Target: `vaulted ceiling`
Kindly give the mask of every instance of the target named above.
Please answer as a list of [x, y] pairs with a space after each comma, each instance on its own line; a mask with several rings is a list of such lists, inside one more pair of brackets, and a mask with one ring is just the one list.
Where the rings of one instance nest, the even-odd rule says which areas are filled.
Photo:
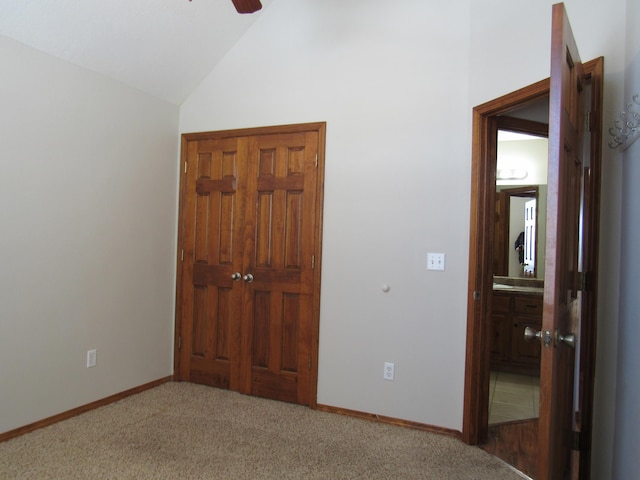
[[215, 66], [259, 17], [273, 0], [262, 0], [263, 9], [251, 15], [238, 14], [230, 0], [3, 0], [0, 10], [0, 34], [43, 52], [104, 75], [175, 104], [180, 104]]

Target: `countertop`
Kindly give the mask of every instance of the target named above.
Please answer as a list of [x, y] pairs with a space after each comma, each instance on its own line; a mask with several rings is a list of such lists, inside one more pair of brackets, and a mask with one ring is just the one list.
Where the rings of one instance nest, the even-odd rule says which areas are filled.
[[494, 292], [498, 291], [518, 293], [526, 293], [530, 294], [543, 295], [544, 289], [544, 282], [541, 280], [530, 278], [520, 278], [512, 277], [494, 276], [493, 290]]
[[494, 283], [493, 286], [493, 291], [496, 292], [498, 291], [508, 293], [525, 293], [530, 294], [543, 295], [545, 289], [541, 287], [536, 287], [516, 286]]

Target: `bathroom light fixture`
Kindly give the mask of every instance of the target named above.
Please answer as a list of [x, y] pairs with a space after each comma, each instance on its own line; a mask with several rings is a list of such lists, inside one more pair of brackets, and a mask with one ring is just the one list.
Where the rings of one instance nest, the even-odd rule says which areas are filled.
[[525, 179], [528, 175], [527, 170], [518, 168], [512, 169], [497, 169], [497, 180], [521, 180]]

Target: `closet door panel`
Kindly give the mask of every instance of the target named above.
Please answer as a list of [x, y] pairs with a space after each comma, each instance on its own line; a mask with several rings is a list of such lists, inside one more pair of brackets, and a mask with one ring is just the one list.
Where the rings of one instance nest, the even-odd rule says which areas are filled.
[[231, 276], [242, 269], [242, 244], [238, 240], [241, 236], [243, 209], [244, 205], [238, 188], [240, 176], [245, 172], [246, 151], [240, 138], [216, 140], [206, 139], [189, 142], [187, 148], [186, 175], [187, 205], [183, 229], [184, 241], [184, 273], [187, 281], [183, 281], [183, 313], [181, 351], [181, 376], [192, 381], [225, 388], [237, 388], [238, 379], [239, 351], [238, 344], [242, 302], [242, 285]]
[[255, 207], [247, 209], [247, 225], [255, 225], [254, 231], [245, 233], [245, 267], [253, 276], [253, 282], [246, 285], [245, 304], [246, 311], [243, 323], [247, 325], [246, 350], [248, 354], [246, 361], [250, 367], [244, 384], [246, 391], [253, 394], [298, 403], [308, 403], [309, 375], [311, 360], [311, 315], [312, 307], [316, 188], [317, 180], [316, 157], [318, 146], [318, 133], [303, 132], [295, 134], [263, 135], [255, 139], [251, 150], [254, 161], [249, 160], [249, 170], [247, 204]]

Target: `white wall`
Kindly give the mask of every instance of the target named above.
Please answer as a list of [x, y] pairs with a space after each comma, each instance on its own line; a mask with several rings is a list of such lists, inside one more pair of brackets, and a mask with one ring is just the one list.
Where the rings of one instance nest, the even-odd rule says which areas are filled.
[[[638, 296], [638, 286], [640, 278], [640, 252], [638, 248], [638, 240], [640, 236], [640, 149], [640, 141], [636, 140], [617, 160], [623, 164], [621, 256], [623, 259], [620, 278], [620, 307], [617, 372], [615, 426], [612, 480], [622, 480], [635, 477], [640, 469], [640, 458], [638, 454], [637, 433], [640, 429], [640, 355], [638, 347], [640, 336], [640, 300]], [[640, 94], [640, 31], [637, 27], [640, 23], [640, 6], [637, 1], [627, 0], [627, 39], [626, 58], [627, 64], [625, 79], [624, 98], [625, 102], [619, 109], [625, 109], [635, 94]], [[633, 111], [640, 112], [640, 107], [635, 105]]]
[[[349, 1], [277, 0], [181, 108], [181, 132], [327, 120], [327, 138], [318, 403], [460, 429], [463, 396], [469, 208], [469, 108], [466, 100], [469, 38], [466, 2], [438, 3], [437, 9], [421, 0], [397, 2], [363, 0]], [[426, 272], [426, 252], [445, 252], [446, 272]], [[396, 362], [396, 381], [383, 381], [383, 362]], [[389, 294], [381, 291], [384, 282], [392, 286]]]
[[[7, 431], [165, 376], [172, 373], [172, 345], [177, 196], [178, 108], [97, 75], [32, 50], [4, 37], [0, 37], [2, 68], [0, 86], [0, 432]], [[86, 369], [86, 351], [97, 348], [97, 367]]]
[[[470, 184], [471, 108], [549, 76], [551, 0], [507, 0], [424, 2], [278, 0], [181, 107], [180, 132], [187, 132], [324, 120], [328, 122], [319, 380], [318, 399], [320, 403], [411, 420], [461, 430], [464, 372]], [[584, 59], [606, 56], [605, 106], [616, 103], [623, 69], [624, 21], [625, 0], [569, 0], [565, 3]], [[615, 323], [619, 262], [617, 252], [620, 171], [613, 165], [611, 152], [604, 152], [602, 253], [605, 280], [601, 282], [600, 318]], [[612, 400], [601, 394], [596, 397], [605, 416], [593, 456], [611, 444]], [[426, 272], [424, 259], [427, 251], [447, 253], [445, 273]], [[606, 360], [615, 355], [615, 335], [604, 333], [598, 354]], [[598, 392], [605, 392], [616, 362], [606, 362], [598, 372]], [[382, 365], [385, 360], [396, 362], [396, 381], [382, 381]], [[380, 291], [382, 282], [392, 285], [388, 295]]]

